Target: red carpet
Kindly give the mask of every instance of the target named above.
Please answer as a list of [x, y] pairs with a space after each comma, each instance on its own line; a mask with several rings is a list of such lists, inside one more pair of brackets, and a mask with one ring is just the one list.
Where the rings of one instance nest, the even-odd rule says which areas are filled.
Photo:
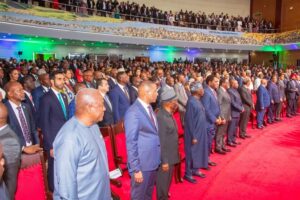
[[[211, 159], [216, 162], [219, 166], [213, 167], [211, 171], [207, 171], [201, 170], [208, 176], [204, 179], [197, 178], [198, 184], [191, 184], [187, 182], [179, 184], [172, 183], [170, 192], [171, 194], [171, 200], [181, 200], [185, 199], [194, 200], [202, 199], [215, 200], [232, 200], [236, 199], [249, 200], [259, 200], [300, 199], [300, 117], [290, 119], [284, 118], [283, 122], [270, 125], [264, 130], [253, 129], [249, 127], [249, 134], [253, 137], [246, 140], [239, 140], [243, 144], [235, 148], [231, 148], [233, 151], [225, 155], [212, 155]], [[122, 195], [122, 199], [129, 199], [127, 190], [126, 195]]]

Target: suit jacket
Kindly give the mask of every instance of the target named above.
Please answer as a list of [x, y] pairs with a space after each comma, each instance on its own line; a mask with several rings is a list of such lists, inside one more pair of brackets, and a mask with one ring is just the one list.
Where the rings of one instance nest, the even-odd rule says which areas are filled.
[[222, 88], [219, 88], [217, 93], [218, 95], [218, 100], [220, 107], [220, 116], [226, 120], [227, 121], [231, 120], [231, 99], [229, 93]]
[[38, 112], [40, 100], [43, 95], [47, 93], [46, 89], [45, 91], [44, 88], [42, 86], [41, 84], [40, 86], [36, 88], [32, 91], [32, 95], [35, 107]]
[[114, 87], [109, 94], [109, 96], [111, 100], [112, 106], [114, 110], [113, 115], [114, 113], [114, 120], [116, 123], [124, 119], [125, 113], [128, 109], [130, 106], [130, 101], [121, 88], [118, 85]]
[[124, 122], [125, 124], [126, 141], [128, 161], [128, 171], [131, 173], [141, 171], [151, 171], [156, 170], [159, 166], [161, 159], [160, 143], [157, 129], [151, 120], [149, 115], [145, 109], [139, 101], [140, 100], [136, 100], [134, 104], [130, 107], [126, 113]]
[[271, 81], [270, 80], [268, 86], [268, 90], [270, 97], [271, 101], [274, 101], [274, 103], [280, 103], [280, 92], [278, 87], [277, 84], [276, 84]]
[[236, 89], [230, 88], [229, 87], [228, 92], [229, 93], [231, 100], [231, 116], [234, 117], [239, 117], [241, 112], [243, 111], [243, 106], [242, 101], [240, 95]]
[[[8, 100], [7, 102], [6, 100], [5, 104], [8, 110], [8, 122], [11, 128], [16, 134], [18, 136], [19, 140], [21, 146], [26, 146], [26, 143], [21, 126], [19, 123], [17, 116], [16, 116], [12, 107]], [[31, 113], [31, 111], [28, 105], [24, 103], [21, 103], [21, 105], [23, 112], [25, 116], [24, 116], [26, 120], [31, 136], [32, 144], [39, 144], [39, 140], [35, 123], [34, 119]]]
[[244, 86], [243, 86], [239, 88], [239, 91], [240, 95], [243, 105], [244, 108], [250, 110], [251, 110], [251, 109], [253, 105], [253, 101], [251, 92]]
[[[113, 112], [114, 111], [113, 108], [112, 109], [104, 98], [104, 104], [106, 111], [105, 109], [103, 120], [97, 124], [101, 127], [103, 127], [109, 125], [111, 125], [115, 123], [114, 121]], [[108, 95], [107, 96], [111, 104], [112, 107], [112, 105], [111, 101]]]
[[33, 117], [34, 117], [35, 121], [35, 124], [37, 124], [37, 119], [38, 119], [35, 105], [34, 105], [27, 94], [25, 92], [25, 100], [23, 102], [27, 104], [29, 107]]
[[173, 165], [179, 162], [178, 141], [178, 130], [177, 125], [172, 115], [165, 110], [164, 109], [160, 109], [157, 114], [157, 118], [159, 134], [161, 149], [161, 156], [162, 164], [166, 164]]
[[133, 86], [129, 86], [129, 91], [130, 101], [132, 105], [138, 97], [138, 92]]
[[287, 95], [287, 99], [296, 99], [297, 95], [296, 92], [297, 94], [297, 85], [294, 80], [291, 80], [287, 82], [287, 89], [286, 87]]
[[203, 105], [206, 111], [206, 117], [208, 124], [208, 129], [215, 128], [215, 124], [216, 120], [220, 115], [220, 107], [217, 99], [211, 90], [211, 88], [207, 86], [205, 89], [205, 92], [202, 98], [201, 99]]
[[111, 90], [117, 85], [111, 78], [108, 79], [109, 89]]
[[179, 111], [181, 112], [185, 112], [186, 110], [186, 105], [188, 100], [186, 92], [184, 86], [178, 83], [177, 82], [174, 86], [174, 89], [178, 99], [179, 107]]
[[95, 88], [93, 89], [97, 88], [95, 83], [93, 82], [95, 81], [89, 82], [91, 83], [84, 81], [83, 83], [85, 84], [87, 88]]
[[262, 109], [264, 109], [268, 107], [269, 107], [270, 103], [270, 98], [269, 93], [267, 89], [261, 85], [260, 85], [257, 91], [257, 97], [256, 110], [258, 110], [258, 111]]
[[278, 83], [278, 87], [280, 95], [280, 98], [285, 99], [286, 97], [285, 91], [286, 87], [286, 85], [284, 81], [283, 80], [279, 80]]
[[[53, 148], [52, 144], [59, 130], [64, 124], [67, 120], [64, 115], [61, 105], [55, 93], [50, 88], [49, 92], [44, 95], [41, 99], [39, 110], [40, 115], [39, 122], [39, 126], [42, 130], [44, 142], [44, 148], [48, 151]], [[66, 94], [62, 94], [63, 99], [66, 107], [66, 112], [68, 108], [68, 104]], [[68, 112], [67, 115], [68, 117]]]

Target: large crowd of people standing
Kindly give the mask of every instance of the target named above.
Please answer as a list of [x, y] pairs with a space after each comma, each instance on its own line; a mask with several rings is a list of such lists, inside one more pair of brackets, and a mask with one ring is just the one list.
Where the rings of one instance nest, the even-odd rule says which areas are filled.
[[[251, 66], [233, 63], [195, 63], [187, 61], [161, 62], [140, 62], [132, 59], [115, 61], [103, 60], [98, 62], [88, 59], [70, 59], [66, 57], [60, 60], [34, 61], [12, 59], [0, 61], [0, 143], [3, 147], [5, 166], [3, 181], [0, 185], [0, 191], [5, 190], [12, 200], [15, 192], [21, 154], [31, 154], [44, 150], [48, 158], [48, 179], [49, 187], [56, 199], [80, 198], [97, 199], [110, 199], [110, 192], [107, 160], [103, 140], [98, 129], [124, 120], [128, 161], [128, 171], [131, 176], [131, 199], [151, 199], [154, 187], [156, 183], [158, 199], [168, 199], [174, 166], [180, 161], [178, 153], [178, 125], [173, 118], [174, 112], [179, 112], [181, 124], [184, 128], [184, 150], [186, 155], [184, 180], [194, 184], [198, 182], [195, 176], [205, 178], [204, 171], [218, 164], [209, 158], [211, 153], [226, 155], [241, 143], [236, 138], [244, 139], [252, 138], [247, 129], [251, 113], [256, 112], [257, 129], [264, 129], [270, 124], [282, 122], [282, 106], [287, 105], [286, 117], [290, 118], [297, 115], [297, 104], [300, 93], [300, 78], [296, 69], [276, 69], [272, 66]], [[39, 130], [43, 136], [43, 147], [41, 147], [38, 135]]]

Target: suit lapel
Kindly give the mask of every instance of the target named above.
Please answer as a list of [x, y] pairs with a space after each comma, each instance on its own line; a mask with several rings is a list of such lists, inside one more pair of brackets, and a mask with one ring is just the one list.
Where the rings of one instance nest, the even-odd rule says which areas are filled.
[[53, 103], [54, 101], [57, 107], [58, 107], [60, 112], [61, 112], [61, 117], [62, 115], [64, 118], [64, 113], [62, 109], [61, 105], [56, 95], [52, 90], [51, 88], [50, 91], [49, 91], [52, 97], [53, 101]]
[[21, 102], [21, 106], [26, 119], [26, 122], [28, 126], [29, 132], [31, 130], [30, 121], [29, 112], [26, 106], [22, 103]]
[[[10, 114], [9, 118], [13, 119], [10, 121], [14, 121], [15, 122], [14, 124], [16, 124], [18, 129], [20, 129], [21, 133], [22, 131], [22, 130], [17, 117], [15, 114], [15, 113], [10, 103], [9, 102], [8, 100], [7, 102], [7, 106]], [[13, 122], [9, 122], [11, 123], [13, 124]]]
[[125, 94], [122, 88], [121, 89], [119, 85], [117, 85], [118, 88], [123, 98], [127, 100], [129, 104], [130, 102], [130, 100], [128, 98]]
[[[136, 100], [137, 105], [140, 109], [141, 111], [148, 120], [150, 123], [153, 129], [154, 128], [156, 130], [157, 130], [156, 126], [153, 124], [148, 113], [138, 100]], [[154, 115], [154, 120], [156, 120], [155, 117]]]

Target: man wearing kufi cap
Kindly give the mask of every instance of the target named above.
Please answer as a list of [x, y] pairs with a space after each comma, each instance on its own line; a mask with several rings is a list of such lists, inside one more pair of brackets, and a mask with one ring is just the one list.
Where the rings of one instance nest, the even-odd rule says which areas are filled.
[[178, 103], [176, 94], [173, 88], [169, 87], [164, 87], [161, 92], [160, 97], [160, 103], [161, 107], [157, 113], [158, 131], [160, 140], [161, 150], [161, 165], [159, 168], [157, 178], [157, 199], [164, 200], [168, 200], [168, 193], [172, 179], [173, 172], [175, 164], [179, 163], [178, 140], [178, 131], [176, 122], [173, 117], [174, 112], [178, 109]]
[[207, 126], [205, 108], [200, 100], [204, 94], [203, 85], [199, 82], [193, 82], [190, 87], [191, 95], [188, 100], [186, 108], [185, 121], [185, 131], [184, 138], [185, 142], [186, 168], [185, 172], [184, 179], [191, 183], [196, 183], [197, 181], [192, 176], [197, 176], [203, 178], [206, 176], [199, 171], [200, 168], [208, 168], [208, 154], [209, 156], [208, 147], [208, 141]]

